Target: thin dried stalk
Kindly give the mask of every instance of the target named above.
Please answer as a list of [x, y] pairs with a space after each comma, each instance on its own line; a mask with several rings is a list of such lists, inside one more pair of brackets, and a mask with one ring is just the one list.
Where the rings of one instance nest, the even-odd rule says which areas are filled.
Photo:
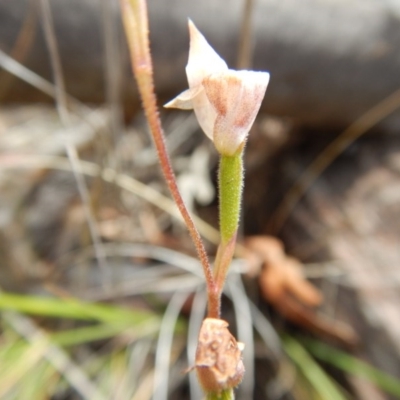
[[153, 71], [149, 45], [147, 8], [145, 0], [120, 0], [121, 9], [123, 21], [130, 51], [132, 67], [138, 86], [142, 101], [143, 106], [160, 162], [164, 176], [171, 194], [180, 211], [188, 229], [195, 246], [204, 271], [207, 284], [208, 300], [208, 316], [214, 318], [219, 318], [220, 310], [218, 296], [212, 270], [203, 243], [195, 225], [183, 201], [178, 189], [174, 172], [167, 152], [154, 92]]
[[[54, 29], [53, 20], [50, 7], [48, 0], [41, 0], [41, 8], [45, 38], [49, 52], [54, 77], [55, 85], [54, 91], [57, 109], [61, 122], [66, 129], [70, 129], [71, 125], [71, 120], [67, 105], [67, 97], [61, 64]], [[92, 211], [89, 191], [82, 175], [78, 172], [79, 156], [77, 150], [68, 138], [67, 133], [62, 131], [63, 140], [66, 152], [71, 165], [78, 190], [87, 222], [90, 234], [95, 250], [97, 260], [103, 276], [103, 285], [106, 287], [107, 262], [102, 248], [102, 244], [95, 218]]]

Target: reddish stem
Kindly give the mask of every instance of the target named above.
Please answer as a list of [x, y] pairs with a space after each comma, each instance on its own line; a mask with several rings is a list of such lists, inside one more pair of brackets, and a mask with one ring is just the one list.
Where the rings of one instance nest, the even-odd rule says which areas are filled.
[[226, 278], [235, 250], [236, 238], [236, 232], [231, 239], [225, 243], [224, 241], [221, 241], [217, 251], [217, 255], [214, 264], [214, 278], [216, 286], [220, 296], [221, 296]]
[[149, 44], [147, 8], [145, 0], [120, 0], [122, 15], [126, 34], [129, 46], [133, 71], [137, 82], [145, 113], [150, 129], [164, 176], [171, 194], [185, 222], [195, 246], [202, 265], [207, 285], [208, 299], [208, 317], [213, 318], [219, 318], [220, 314], [220, 301], [213, 274], [202, 240], [186, 207], [183, 201], [177, 186], [176, 180], [166, 148], [164, 136], [160, 120], [154, 91], [153, 70]]

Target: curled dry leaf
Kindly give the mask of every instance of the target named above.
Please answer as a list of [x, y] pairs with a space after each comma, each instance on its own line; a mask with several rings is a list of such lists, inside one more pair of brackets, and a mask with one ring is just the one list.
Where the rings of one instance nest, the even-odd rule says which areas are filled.
[[236, 387], [241, 381], [244, 375], [244, 365], [242, 359], [242, 351], [244, 347], [243, 343], [237, 342], [228, 329], [228, 324], [225, 320], [210, 318], [206, 318], [203, 322], [200, 330], [196, 354], [195, 366], [200, 384], [207, 393], [219, 393], [224, 390]]
[[354, 347], [358, 341], [357, 336], [351, 327], [343, 323], [331, 320], [321, 315], [316, 314], [314, 308], [321, 304], [323, 298], [320, 291], [303, 277], [301, 263], [297, 260], [286, 255], [282, 244], [278, 239], [266, 236], [253, 236], [246, 239], [245, 245], [246, 251], [244, 256], [248, 262], [252, 275], [259, 274], [260, 289], [263, 297], [275, 307], [279, 313], [292, 322], [301, 326], [316, 334], [333, 339], [349, 347]]

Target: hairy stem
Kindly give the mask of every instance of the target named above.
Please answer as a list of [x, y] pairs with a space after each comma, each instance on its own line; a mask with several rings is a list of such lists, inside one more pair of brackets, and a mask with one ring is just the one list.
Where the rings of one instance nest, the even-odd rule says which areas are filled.
[[220, 224], [221, 242], [226, 245], [233, 237], [236, 233], [238, 229], [240, 214], [241, 200], [243, 181], [243, 174], [242, 151], [238, 154], [233, 156], [221, 156], [219, 171], [219, 206]]
[[137, 82], [145, 113], [150, 129], [164, 176], [171, 194], [179, 209], [188, 229], [195, 246], [204, 271], [207, 285], [208, 297], [208, 316], [216, 318], [219, 314], [219, 303], [213, 275], [202, 240], [185, 205], [179, 192], [177, 185], [176, 180], [166, 148], [163, 132], [160, 121], [154, 92], [153, 71], [149, 45], [147, 8], [145, 0], [120, 0], [121, 9], [125, 31], [128, 41], [133, 69], [134, 74]]
[[228, 270], [231, 263], [235, 248], [237, 231], [238, 230], [240, 214], [243, 179], [242, 151], [238, 154], [233, 156], [221, 156], [219, 171], [219, 204], [220, 226], [221, 240], [214, 265], [214, 276], [220, 303], [220, 298]]

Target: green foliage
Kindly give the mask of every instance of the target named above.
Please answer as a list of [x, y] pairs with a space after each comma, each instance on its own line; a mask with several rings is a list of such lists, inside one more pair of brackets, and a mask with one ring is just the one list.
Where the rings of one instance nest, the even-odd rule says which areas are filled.
[[75, 299], [59, 299], [48, 297], [41, 297], [3, 292], [0, 292], [0, 309], [7, 310], [12, 310], [34, 315], [91, 321], [112, 322], [119, 322], [123, 321], [127, 323], [137, 324], [142, 322], [149, 321], [149, 319], [154, 318], [154, 314], [135, 310], [129, 310], [125, 308], [103, 304], [85, 302]]
[[333, 381], [310, 355], [307, 351], [294, 337], [285, 336], [282, 343], [285, 351], [292, 360], [302, 374], [308, 381], [312, 385], [314, 389], [323, 400], [346, 400], [347, 398], [338, 387], [336, 383]]
[[[150, 347], [144, 343], [152, 343], [160, 330], [161, 318], [152, 312], [129, 309], [116, 305], [86, 303], [77, 299], [60, 299], [0, 292], [0, 308], [3, 312], [0, 319], [1, 328], [0, 345], [0, 398], [45, 400], [53, 396], [61, 395], [71, 390], [77, 391], [84, 399], [103, 399], [112, 398], [116, 390], [121, 390], [123, 394], [121, 398], [131, 399], [140, 385], [139, 382], [152, 372], [140, 369], [134, 377], [129, 377], [131, 365], [130, 354], [130, 346], [138, 346], [140, 359], [135, 359], [135, 363], [145, 365], [147, 353], [142, 350]], [[15, 312], [27, 314], [40, 318], [40, 323], [32, 324], [28, 336], [13, 325], [15, 315], [21, 320], [28, 318]], [[102, 352], [95, 351], [101, 340], [112, 339]], [[78, 353], [84, 355], [85, 362], [73, 360]], [[183, 324], [178, 322], [175, 330], [182, 330]], [[68, 346], [68, 352], [62, 348]]]
[[400, 380], [387, 374], [347, 353], [333, 348], [321, 342], [313, 340], [306, 340], [305, 343], [310, 352], [317, 358], [330, 364], [348, 373], [365, 379], [375, 384], [383, 390], [392, 395], [400, 398]]

